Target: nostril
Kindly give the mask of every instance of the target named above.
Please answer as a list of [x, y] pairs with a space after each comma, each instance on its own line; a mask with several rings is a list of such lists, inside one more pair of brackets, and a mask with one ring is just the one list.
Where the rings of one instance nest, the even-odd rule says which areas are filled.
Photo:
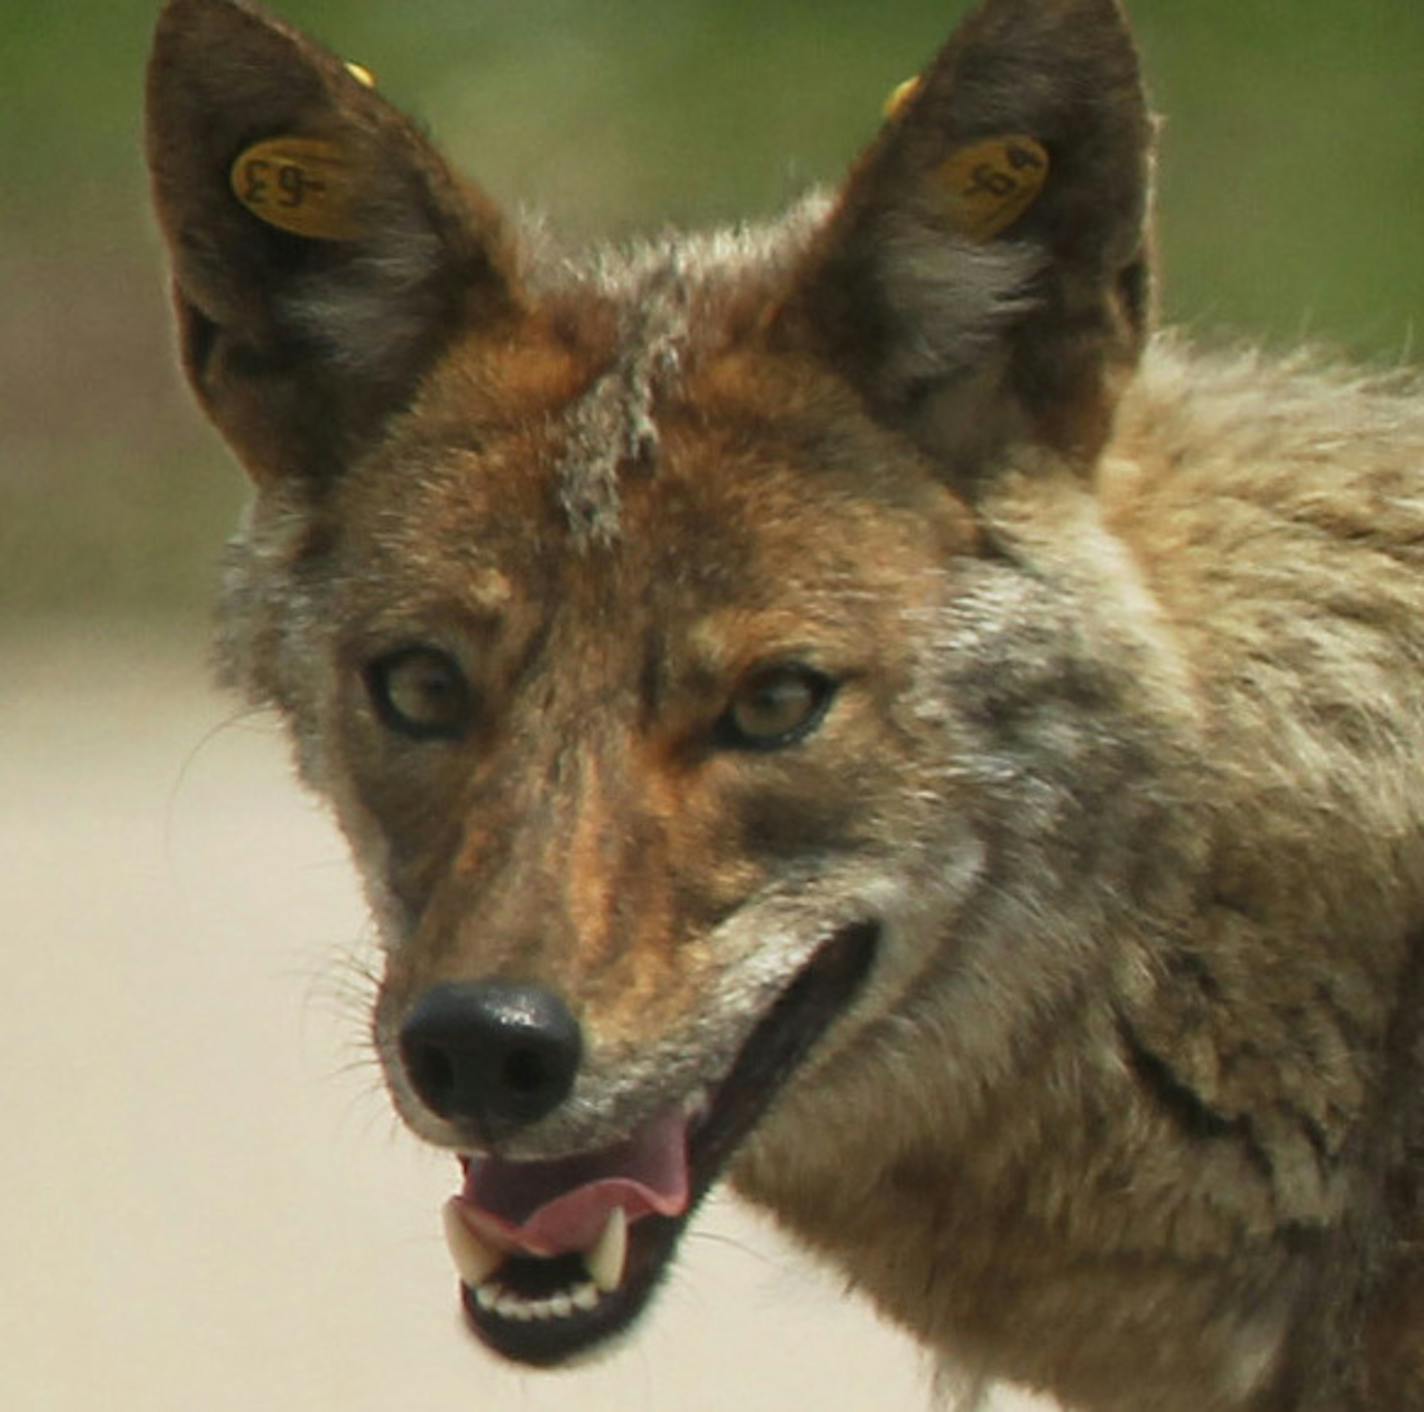
[[412, 1042], [404, 1046], [404, 1059], [412, 1084], [425, 1102], [438, 1114], [446, 1116], [455, 1085], [455, 1067], [446, 1053], [434, 1045]]
[[424, 994], [411, 1010], [400, 1032], [400, 1051], [411, 1086], [430, 1110], [442, 1118], [488, 1127], [492, 1122], [507, 1128], [531, 1123], [551, 1112], [571, 1092], [581, 1055], [581, 1033], [576, 1022], [557, 995], [541, 987], [499, 982], [441, 985]]
[[535, 1050], [515, 1050], [506, 1057], [502, 1072], [502, 1082], [510, 1091], [528, 1095], [536, 1095], [558, 1081], [545, 1057]]

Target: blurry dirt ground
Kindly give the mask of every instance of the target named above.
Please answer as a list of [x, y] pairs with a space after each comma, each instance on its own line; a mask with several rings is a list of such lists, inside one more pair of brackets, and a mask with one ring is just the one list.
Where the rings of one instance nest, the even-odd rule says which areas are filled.
[[[929, 1374], [920, 1354], [728, 1200], [714, 1201], [690, 1235], [679, 1267], [637, 1337], [600, 1365], [568, 1375], [516, 1375], [483, 1356], [461, 1331], [437, 1212], [457, 1177], [451, 1160], [422, 1150], [395, 1125], [362, 1042], [362, 967], [375, 957], [338, 837], [290, 780], [284, 753], [269, 720], [244, 720], [205, 684], [203, 645], [185, 635], [108, 626], [13, 629], [0, 643], [0, 830], [4, 973], [0, 1065], [0, 1406], [18, 1412], [317, 1412], [394, 1412], [431, 1406], [562, 1410], [573, 1396], [581, 1412], [758, 1412], [809, 1405], [823, 1412], [929, 1406]], [[1043, 1407], [1004, 1393], [995, 1412]]]

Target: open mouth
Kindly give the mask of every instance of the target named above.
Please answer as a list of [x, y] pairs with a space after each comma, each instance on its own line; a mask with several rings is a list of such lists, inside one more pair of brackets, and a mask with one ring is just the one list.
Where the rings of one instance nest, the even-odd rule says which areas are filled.
[[879, 928], [867, 922], [846, 927], [824, 943], [753, 1030], [727, 1077], [710, 1098], [700, 1093], [657, 1116], [615, 1148], [551, 1162], [511, 1163], [492, 1157], [464, 1157], [465, 1189], [445, 1206], [446, 1236], [461, 1279], [462, 1300], [469, 1323], [483, 1342], [506, 1358], [533, 1365], [554, 1365], [622, 1330], [639, 1314], [666, 1269], [687, 1221], [730, 1157], [813, 1044], [856, 993], [872, 962]]

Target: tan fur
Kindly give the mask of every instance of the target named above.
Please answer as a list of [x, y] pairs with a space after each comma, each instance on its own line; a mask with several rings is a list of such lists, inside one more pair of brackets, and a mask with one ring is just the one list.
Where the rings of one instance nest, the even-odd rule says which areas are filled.
[[[584, 1057], [567, 1100], [502, 1143], [510, 1162], [603, 1150], [699, 1088], [716, 1090], [763, 1019], [848, 927], [874, 931], [874, 963], [731, 1157], [731, 1180], [974, 1385], [1006, 1376], [1096, 1412], [1424, 1412], [1424, 1074], [1419, 1037], [1424, 891], [1424, 403], [1416, 382], [1246, 354], [1203, 354], [1146, 328], [1149, 123], [1123, 18], [1111, 0], [990, 0], [965, 23], [831, 204], [810, 200], [778, 226], [566, 259], [521, 242], [397, 114], [312, 43], [232, 0], [170, 0], [160, 23], [150, 86], [150, 154], [191, 378], [260, 491], [229, 564], [223, 651], [230, 679], [289, 720], [306, 780], [330, 799], [351, 840], [388, 948], [374, 1031], [398, 1108], [428, 1141], [470, 1151], [472, 1138], [423, 1106], [398, 1053], [401, 1019], [431, 985], [490, 977], [537, 981], [564, 997], [582, 1028]], [[320, 244], [266, 228], [233, 201], [225, 174], [244, 142], [298, 132], [342, 142], [362, 186], [359, 239]], [[948, 154], [993, 133], [1030, 133], [1053, 154], [1050, 182], [1026, 216], [986, 246], [953, 229], [934, 184]], [[473, 705], [456, 739], [402, 739], [372, 705], [370, 665], [415, 643], [457, 664]], [[775, 750], [727, 746], [727, 714], [758, 670], [793, 661], [837, 684], [823, 719]]]

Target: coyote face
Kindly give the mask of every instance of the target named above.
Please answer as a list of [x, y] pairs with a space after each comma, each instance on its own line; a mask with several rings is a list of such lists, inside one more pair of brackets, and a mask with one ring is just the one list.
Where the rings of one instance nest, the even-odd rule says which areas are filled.
[[386, 946], [373, 1032], [396, 1106], [419, 1136], [460, 1156], [464, 1186], [444, 1214], [471, 1326], [494, 1350], [536, 1365], [564, 1361], [630, 1324], [659, 1280], [695, 1204], [722, 1173], [843, 1268], [887, 1312], [977, 1376], [1013, 1376], [1095, 1409], [1424, 1408], [1411, 1148], [1422, 1140], [1409, 1003], [1424, 905], [1424, 794], [1400, 785], [1424, 738], [1424, 606], [1418, 398], [1250, 360], [1197, 360], [1146, 333], [1149, 127], [1131, 40], [1112, 0], [987, 0], [911, 86], [835, 201], [808, 200], [775, 226], [571, 259], [521, 238], [354, 69], [235, 0], [170, 0], [160, 18], [150, 79], [149, 151], [189, 377], [258, 489], [229, 566], [223, 649], [230, 678], [289, 721], [305, 778], [330, 799], [354, 848]]
[[[749, 394], [822, 399], [836, 393], [766, 359], [701, 357], [689, 339], [670, 346], [682, 368], [676, 402], [661, 391], [656, 433], [591, 516], [569, 514], [570, 498], [589, 494], [590, 466], [568, 451], [610, 390], [595, 377], [568, 403], [519, 409], [492, 404], [469, 423], [442, 417], [342, 481], [329, 507], [333, 536], [303, 588], [296, 656], [342, 664], [321, 685], [328, 702], [291, 703], [315, 782], [332, 792], [373, 884], [390, 952], [375, 1029], [398, 1106], [417, 1132], [466, 1155], [468, 1183], [452, 1227], [476, 1327], [500, 1349], [529, 1360], [557, 1359], [628, 1320], [652, 1287], [693, 1205], [825, 1030], [883, 1010], [924, 964], [914, 917], [967, 885], [980, 863], [980, 845], [958, 818], [934, 822], [946, 730], [934, 649], [957, 588], [945, 568], [973, 537], [963, 505], [931, 480], [898, 471], [857, 417], [842, 437], [785, 418], [766, 426]], [[854, 470], [869, 453], [887, 467], [879, 485], [863, 486]], [[475, 1040], [486, 1004], [511, 1037]], [[809, 438], [823, 457], [808, 488], [799, 460]], [[519, 1299], [563, 1312], [512, 1319]], [[615, 1253], [626, 1220], [626, 1266]], [[388, 504], [392, 479], [410, 492]]]

